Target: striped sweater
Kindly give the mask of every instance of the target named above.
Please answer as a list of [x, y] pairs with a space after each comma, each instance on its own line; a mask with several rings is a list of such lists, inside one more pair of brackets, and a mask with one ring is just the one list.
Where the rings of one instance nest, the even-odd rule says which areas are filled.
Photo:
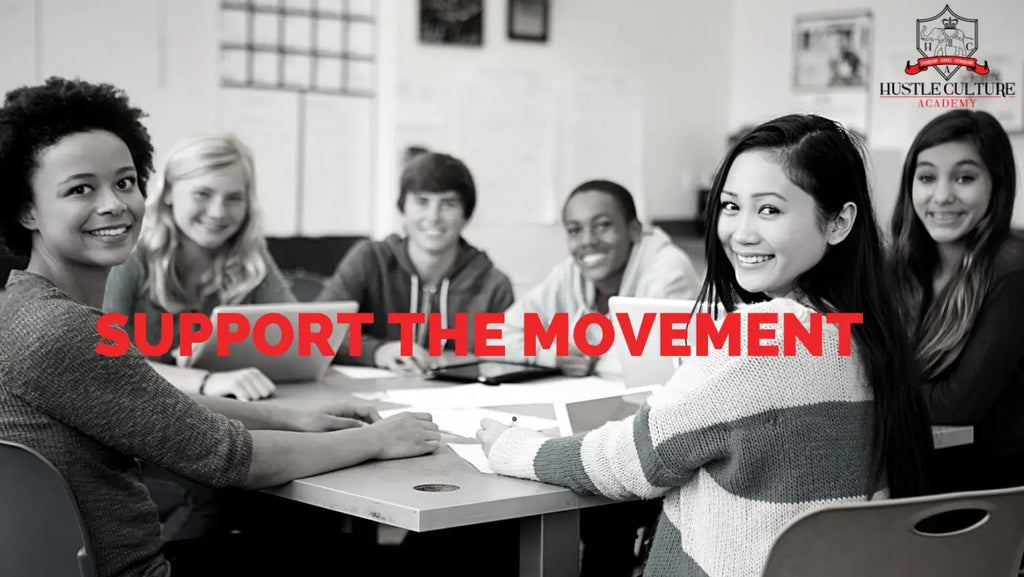
[[[803, 513], [830, 503], [867, 500], [871, 494], [872, 397], [855, 346], [851, 357], [838, 356], [838, 328], [825, 323], [822, 357], [813, 357], [799, 344], [796, 356], [746, 356], [745, 341], [738, 357], [713, 347], [707, 356], [690, 358], [636, 415], [585, 434], [551, 439], [524, 428], [511, 428], [500, 436], [489, 453], [495, 472], [566, 486], [580, 493], [601, 494], [614, 499], [665, 497], [645, 576], [721, 577], [759, 576], [772, 543], [787, 523]], [[789, 299], [778, 299], [742, 308], [743, 312], [794, 313], [806, 323], [812, 310]], [[775, 339], [763, 339], [762, 344], [782, 345], [781, 327]], [[742, 336], [747, 334], [744, 314]]]

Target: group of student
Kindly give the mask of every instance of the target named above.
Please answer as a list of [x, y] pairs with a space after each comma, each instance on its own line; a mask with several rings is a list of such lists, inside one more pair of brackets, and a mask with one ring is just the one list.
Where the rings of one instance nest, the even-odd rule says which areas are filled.
[[[630, 191], [607, 180], [586, 181], [568, 194], [561, 213], [570, 255], [539, 285], [517, 300], [507, 276], [461, 236], [478, 200], [470, 171], [459, 159], [427, 151], [404, 166], [397, 203], [405, 234], [359, 243], [343, 258], [319, 299], [355, 301], [376, 320], [365, 328], [362, 355], [352, 357], [344, 345], [336, 360], [412, 373], [427, 365], [426, 326], [419, 329], [411, 358], [398, 349], [399, 328], [386, 322], [387, 312], [439, 312], [450, 326], [456, 313], [507, 312], [503, 336], [508, 351], [522, 351], [522, 313], [606, 313], [612, 295], [697, 300], [702, 310], [785, 313], [861, 312], [864, 322], [853, 327], [853, 355], [839, 356], [836, 328], [825, 327], [823, 356], [730, 356], [723, 349], [688, 359], [636, 415], [584, 435], [552, 437], [486, 420], [478, 435], [495, 471], [618, 498], [663, 499], [645, 575], [758, 575], [774, 539], [790, 520], [825, 503], [1024, 485], [1024, 307], [1013, 306], [1024, 283], [1024, 243], [1009, 232], [1017, 178], [1010, 141], [996, 119], [985, 113], [959, 110], [936, 117], [918, 133], [905, 159], [889, 246], [885, 247], [872, 208], [863, 150], [855, 137], [831, 120], [807, 114], [779, 117], [747, 131], [730, 149], [718, 169], [708, 201], [707, 274], [701, 281], [688, 257], [661, 230], [641, 227]], [[382, 420], [371, 405], [345, 401], [308, 413], [247, 401], [272, 396], [275, 385], [256, 369], [217, 373], [177, 367], [173, 357], [146, 359], [136, 350], [115, 359], [94, 354], [101, 312], [146, 313], [148, 342], [160, 341], [159, 312], [211, 311], [219, 304], [286, 302], [296, 300], [262, 240], [253, 158], [232, 136], [199, 137], [175, 147], [152, 184], [153, 150], [139, 111], [114, 87], [54, 78], [7, 94], [0, 116], [0, 247], [29, 260], [25, 271], [13, 271], [0, 300], [0, 437], [36, 448], [64, 474], [81, 509], [101, 576], [185, 574], [160, 537], [175, 499], [154, 504], [156, 482], [257, 489], [375, 459], [411, 457], [438, 450], [441, 435], [428, 414], [404, 413]], [[566, 374], [615, 373], [614, 360], [543, 352], [528, 361], [557, 366]], [[973, 444], [933, 452], [929, 424], [973, 425]]]

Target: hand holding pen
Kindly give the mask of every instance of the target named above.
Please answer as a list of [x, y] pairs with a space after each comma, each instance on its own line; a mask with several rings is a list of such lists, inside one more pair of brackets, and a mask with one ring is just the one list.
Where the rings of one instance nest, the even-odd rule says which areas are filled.
[[[510, 426], [502, 423], [493, 419], [485, 418], [481, 420], [481, 429], [477, 431], [476, 437], [481, 443], [485, 455], [489, 455], [493, 445], [497, 440]], [[512, 416], [512, 424], [514, 425], [516, 421], [516, 417]]]

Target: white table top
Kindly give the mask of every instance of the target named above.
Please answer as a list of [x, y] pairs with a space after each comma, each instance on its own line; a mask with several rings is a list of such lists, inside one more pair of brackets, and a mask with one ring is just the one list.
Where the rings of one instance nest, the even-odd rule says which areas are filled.
[[[284, 497], [413, 531], [426, 531], [576, 509], [609, 503], [607, 498], [578, 495], [565, 488], [537, 482], [481, 473], [444, 445], [437, 453], [409, 459], [369, 462], [359, 466], [298, 480], [269, 491]], [[323, 384], [283, 384], [278, 386], [276, 397], [263, 402], [284, 404], [291, 407], [311, 409], [344, 397], [349, 393], [408, 387], [438, 386], [438, 382], [426, 382], [421, 379], [371, 379], [349, 380], [332, 372]], [[458, 489], [446, 491], [416, 490], [423, 485], [445, 485]], [[445, 442], [476, 442], [445, 435]]]

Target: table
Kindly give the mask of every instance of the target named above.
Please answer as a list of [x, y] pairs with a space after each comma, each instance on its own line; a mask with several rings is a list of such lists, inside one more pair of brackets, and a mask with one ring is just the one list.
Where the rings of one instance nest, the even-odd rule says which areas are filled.
[[[267, 491], [279, 496], [369, 520], [417, 532], [428, 531], [513, 519], [520, 519], [520, 576], [578, 576], [579, 550], [579, 518], [581, 509], [611, 503], [607, 498], [578, 495], [567, 489], [542, 483], [480, 473], [445, 445], [435, 454], [401, 460], [368, 462], [359, 466], [298, 480]], [[389, 389], [440, 386], [438, 382], [419, 378], [349, 379], [332, 370], [322, 383], [283, 384], [278, 387], [276, 397], [262, 402], [310, 410], [358, 392], [371, 392]], [[973, 442], [972, 427], [934, 427], [936, 447], [946, 447]], [[461, 438], [448, 436], [446, 442], [459, 442]]]
[[[579, 512], [583, 508], [612, 503], [604, 497], [582, 496], [564, 488], [532, 481], [482, 474], [444, 445], [434, 454], [408, 459], [370, 462], [354, 467], [294, 481], [267, 491], [279, 496], [377, 522], [417, 532], [436, 530], [510, 519], [520, 519], [520, 576], [573, 576], [578, 574], [579, 552]], [[438, 382], [419, 378], [347, 379], [333, 370], [323, 382], [315, 384], [283, 384], [278, 386], [276, 396], [263, 402], [303, 409], [313, 409], [356, 392], [367, 392], [408, 387], [439, 386]], [[446, 435], [445, 442], [459, 442], [460, 438]]]

